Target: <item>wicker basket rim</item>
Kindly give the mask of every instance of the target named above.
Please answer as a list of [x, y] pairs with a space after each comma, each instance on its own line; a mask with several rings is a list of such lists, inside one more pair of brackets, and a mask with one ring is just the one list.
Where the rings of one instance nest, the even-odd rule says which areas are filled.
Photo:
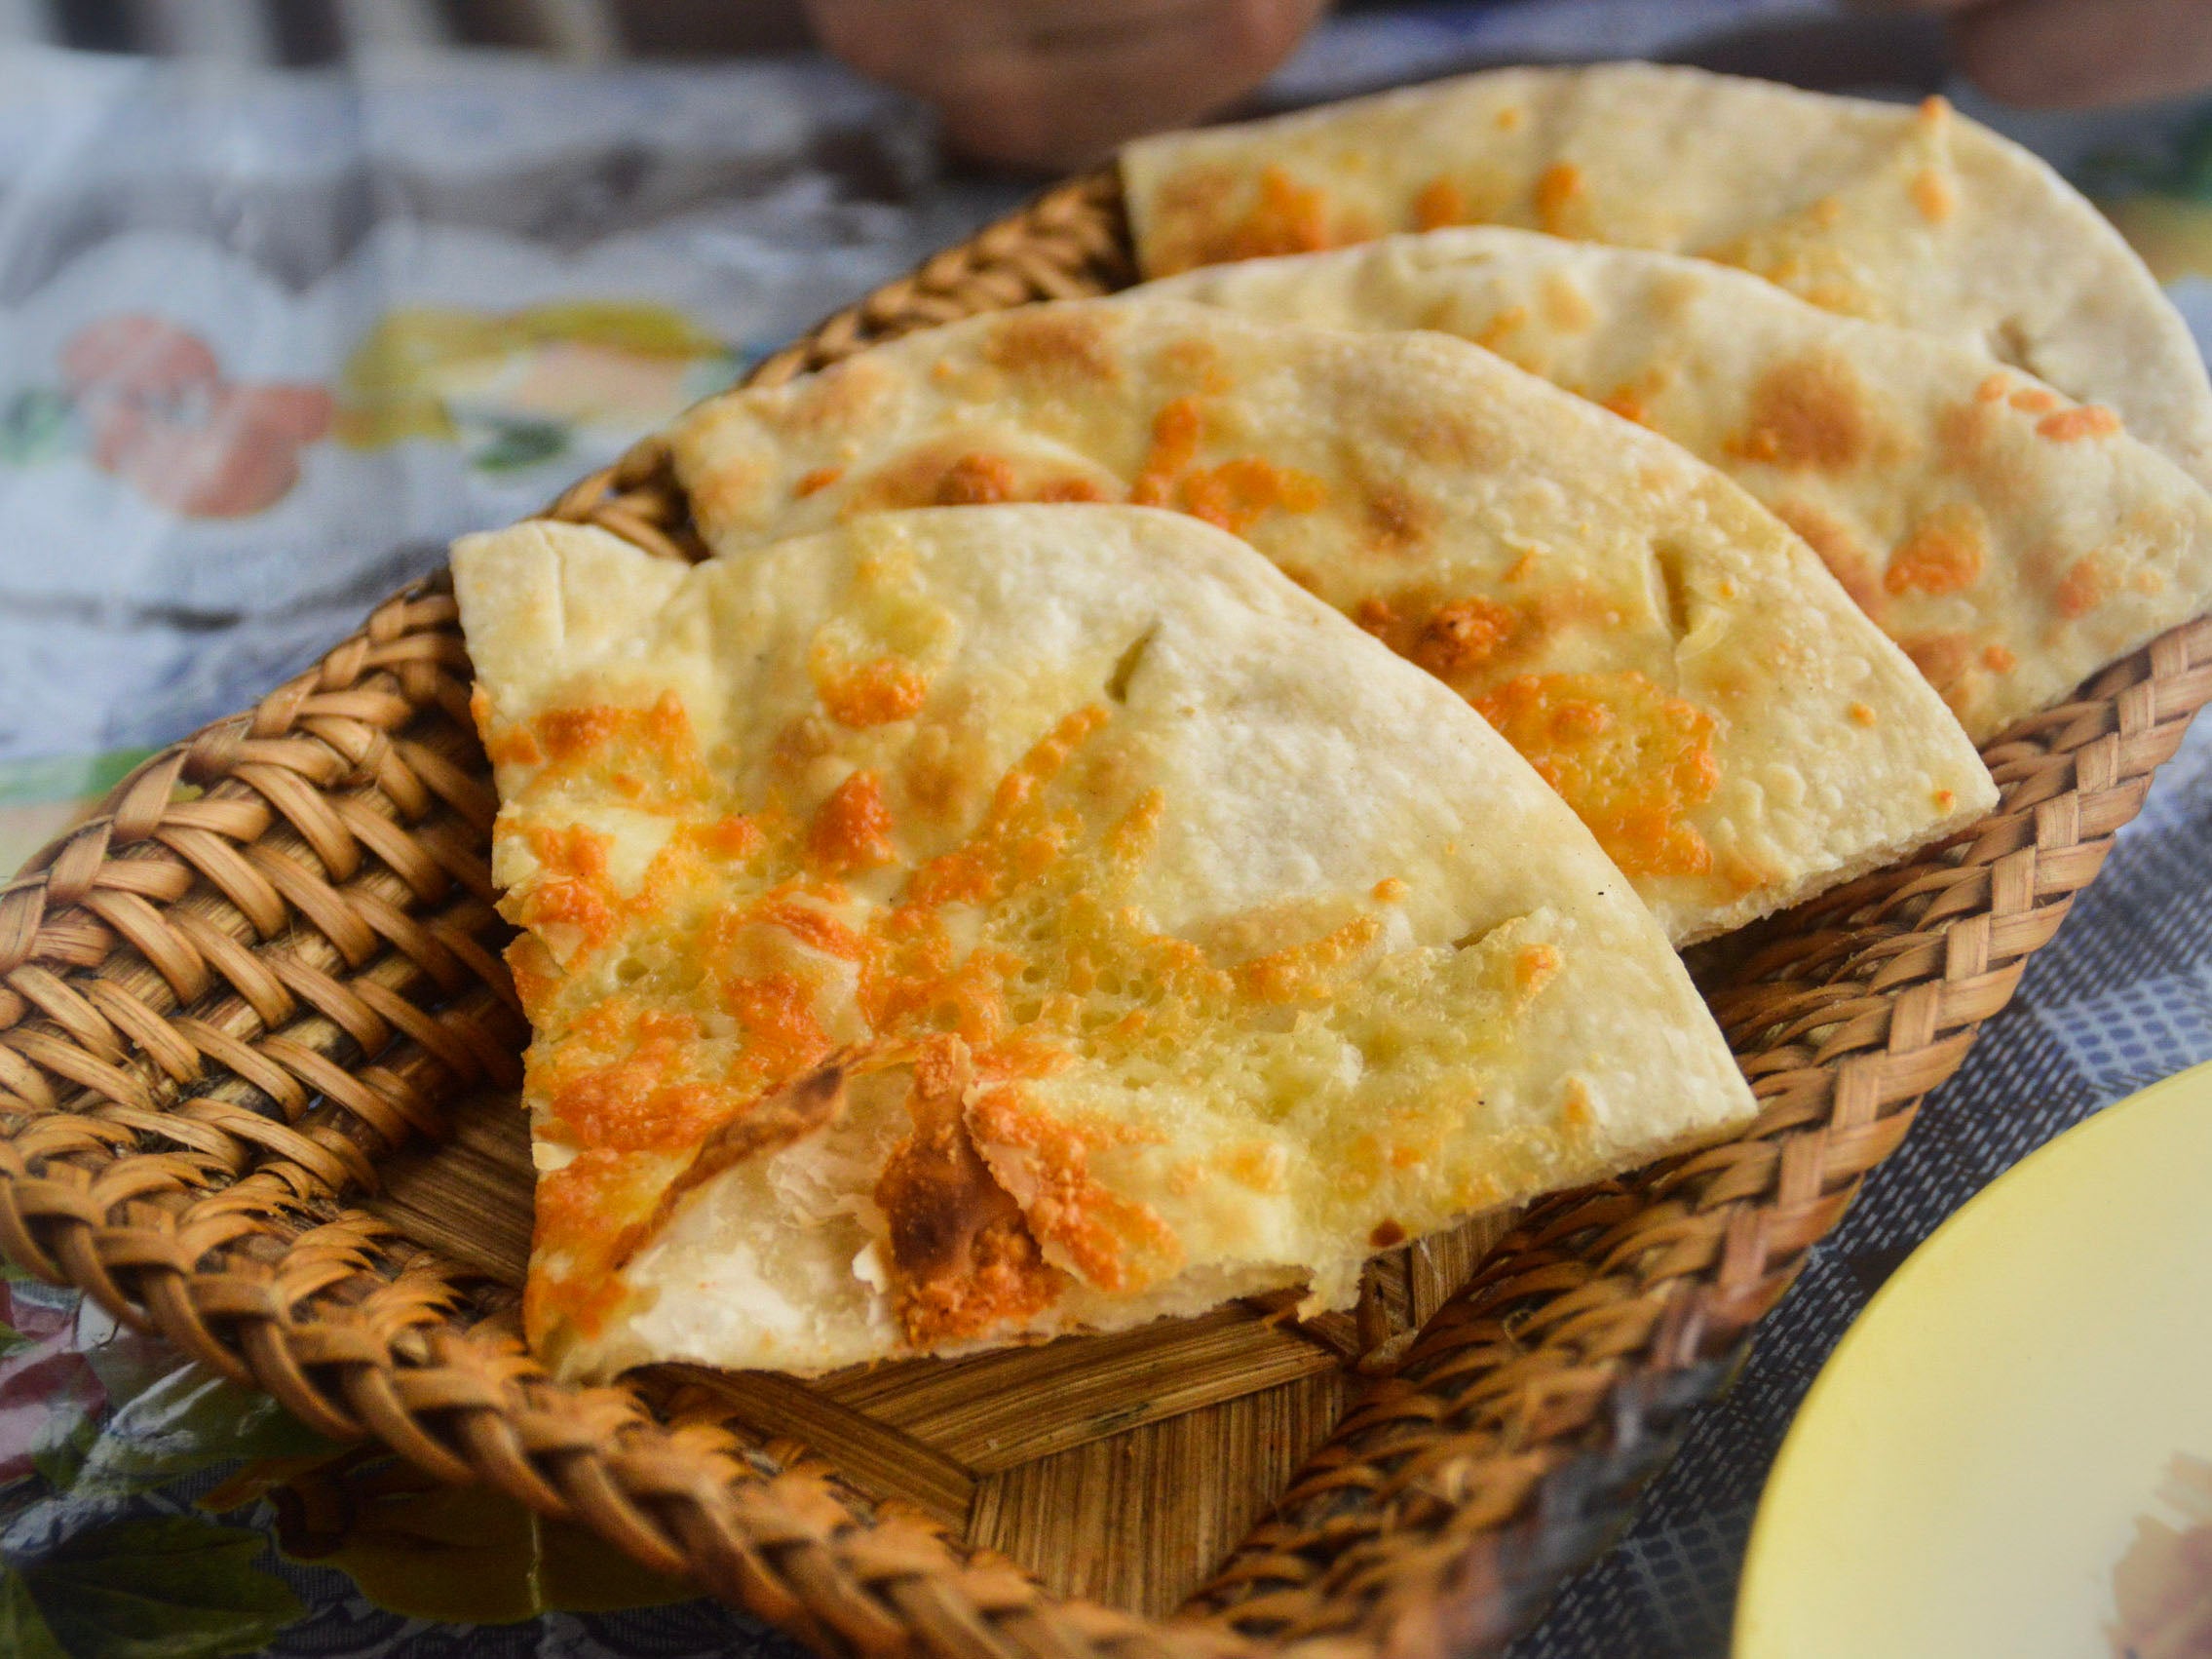
[[[483, 855], [493, 803], [467, 714], [468, 671], [448, 584], [439, 577], [392, 598], [314, 670], [143, 764], [0, 891], [0, 1249], [343, 1439], [371, 1434], [438, 1476], [487, 1481], [825, 1648], [1070, 1658], [1078, 1654], [1437, 1653], [1501, 1645], [1611, 1533], [1695, 1407], [1724, 1387], [1750, 1331], [2018, 983], [2212, 691], [2212, 621], [2173, 631], [1988, 748], [2002, 804], [1967, 834], [1810, 904], [1711, 966], [1707, 993], [1765, 1108], [1745, 1136], [1617, 1182], [1542, 1202], [1372, 1388], [1182, 1615], [1163, 1622], [1060, 1598], [897, 1504], [871, 1501], [818, 1461], [742, 1432], [683, 1390], [570, 1389], [548, 1381], [519, 1345], [511, 1297], [432, 1255], [362, 1207], [382, 1157], [439, 1129], [442, 1103], [467, 1087], [514, 1084], [520, 1032]], [[872, 339], [988, 308], [1108, 290], [1132, 279], [1114, 177], [1079, 177], [824, 323], [754, 372], [771, 383], [840, 358]], [[675, 558], [700, 552], [664, 446], [650, 441], [549, 508]]]

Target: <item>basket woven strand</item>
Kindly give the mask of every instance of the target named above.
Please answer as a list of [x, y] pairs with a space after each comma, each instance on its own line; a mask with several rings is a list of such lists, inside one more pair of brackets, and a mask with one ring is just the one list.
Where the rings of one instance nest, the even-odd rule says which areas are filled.
[[[449, 586], [439, 578], [391, 598], [312, 672], [144, 764], [0, 892], [0, 1246], [19, 1263], [274, 1396], [326, 1435], [376, 1437], [441, 1478], [484, 1480], [830, 1651], [1036, 1656], [1444, 1653], [1495, 1649], [1610, 1535], [1695, 1408], [1724, 1387], [1753, 1327], [2011, 991], [2028, 957], [2049, 940], [2212, 688], [2212, 622], [2176, 630], [1987, 749], [2002, 800], [1969, 833], [1765, 925], [1701, 963], [1701, 982], [1765, 1108], [1739, 1139], [1533, 1208], [1387, 1373], [1371, 1380], [1266, 1516], [1173, 1620], [1061, 1597], [911, 1504], [874, 1496], [790, 1441], [742, 1426], [712, 1379], [664, 1372], [590, 1391], [551, 1383], [519, 1343], [513, 1286], [422, 1242], [379, 1190], [440, 1143], [469, 1099], [515, 1086], [524, 1026], [503, 969], [487, 855], [493, 796], [467, 712], [469, 673]], [[1112, 176], [1079, 178], [831, 320], [756, 372], [776, 381], [904, 329], [1005, 305], [1111, 290], [1132, 277]], [[662, 447], [648, 443], [551, 509], [673, 558], [702, 552]]]

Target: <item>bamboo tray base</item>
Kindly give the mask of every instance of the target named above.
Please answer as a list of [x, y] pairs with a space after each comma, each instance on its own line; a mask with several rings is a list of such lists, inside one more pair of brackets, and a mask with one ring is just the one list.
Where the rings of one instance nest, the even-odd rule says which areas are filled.
[[[1279, 1303], [1239, 1302], [1198, 1318], [954, 1361], [910, 1360], [816, 1380], [667, 1367], [667, 1377], [713, 1393], [736, 1419], [763, 1434], [802, 1441], [873, 1494], [909, 1501], [969, 1541], [1010, 1557], [1054, 1590], [1163, 1615], [1187, 1598], [1341, 1418], [1349, 1394], [1449, 1299], [1510, 1222], [1503, 1211], [1374, 1258], [1357, 1310], [1298, 1324]], [[384, 1192], [364, 1206], [411, 1238], [518, 1292], [527, 1263], [533, 1176], [525, 1118], [515, 1093], [483, 1090], [455, 1104], [446, 1141], [397, 1155], [384, 1169]]]

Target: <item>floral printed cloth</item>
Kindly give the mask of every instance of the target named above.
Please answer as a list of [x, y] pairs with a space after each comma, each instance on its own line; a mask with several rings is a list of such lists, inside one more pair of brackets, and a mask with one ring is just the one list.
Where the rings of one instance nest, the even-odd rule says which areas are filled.
[[[571, 72], [492, 56], [226, 81], [135, 61], [35, 52], [0, 58], [0, 860], [10, 870], [149, 749], [248, 701], [344, 635], [377, 597], [440, 560], [446, 537], [516, 517], [829, 310], [1011, 205], [1018, 187], [945, 176], [913, 110], [818, 62]], [[266, 1400], [210, 1378], [70, 1294], [14, 1277], [0, 1285], [0, 1653], [29, 1659], [205, 1659], [254, 1652], [371, 1659], [505, 1654], [585, 1659], [797, 1651], [778, 1637], [490, 1492], [443, 1488], [374, 1449], [323, 1444]], [[2063, 935], [1768, 1327], [1734, 1396], [1702, 1418], [1622, 1545], [1569, 1589], [1523, 1659], [1719, 1655], [1750, 1512], [1782, 1431], [1824, 1355], [1879, 1281], [1944, 1215], [2029, 1148], [2124, 1091], [2212, 1054], [2212, 916], [2190, 903], [2212, 857], [2212, 738], [2190, 748]], [[1488, 59], [1680, 51], [1723, 66], [1818, 78], [1842, 25], [1801, 0], [1527, 0], [1355, 15], [1331, 24], [1274, 85], [1277, 100], [1311, 98]], [[2103, 200], [2195, 322], [2212, 326], [2212, 111], [2012, 126]], [[1889, 86], [1917, 96], [1940, 67], [1900, 48]]]

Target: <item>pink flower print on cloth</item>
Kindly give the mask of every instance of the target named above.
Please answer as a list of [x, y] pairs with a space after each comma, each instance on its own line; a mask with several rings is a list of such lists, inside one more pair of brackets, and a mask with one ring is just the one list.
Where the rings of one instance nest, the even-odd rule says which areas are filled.
[[149, 501], [189, 518], [238, 518], [259, 513], [282, 499], [299, 481], [301, 447], [324, 437], [331, 424], [333, 402], [323, 389], [311, 385], [233, 382], [225, 378], [213, 352], [200, 336], [154, 316], [126, 313], [87, 325], [68, 340], [59, 356], [63, 378], [89, 440], [89, 456], [95, 465], [129, 483]]

